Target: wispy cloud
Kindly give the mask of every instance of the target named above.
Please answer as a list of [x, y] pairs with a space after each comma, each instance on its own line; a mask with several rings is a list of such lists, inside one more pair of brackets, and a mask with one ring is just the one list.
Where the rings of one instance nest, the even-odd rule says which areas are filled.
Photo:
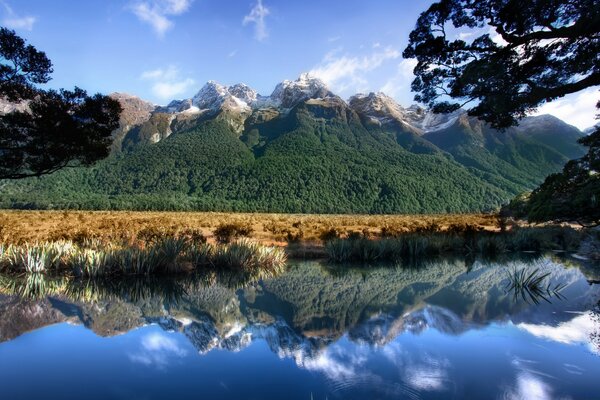
[[244, 17], [242, 24], [245, 26], [249, 24], [254, 24], [254, 35], [257, 40], [262, 41], [266, 39], [269, 35], [266, 24], [266, 17], [270, 14], [270, 10], [263, 4], [262, 0], [258, 0], [258, 1], [251, 10], [249, 14]]
[[147, 80], [152, 82], [152, 91], [155, 96], [162, 100], [167, 100], [174, 99], [175, 97], [184, 93], [196, 83], [194, 79], [181, 77], [180, 69], [174, 65], [170, 65], [167, 67], [143, 72], [140, 76], [140, 79]]
[[12, 8], [9, 4], [3, 1], [0, 1], [0, 4], [4, 10], [3, 16], [1, 22], [3, 26], [13, 29], [19, 29], [31, 31], [33, 28], [33, 26], [37, 20], [37, 17], [31, 16], [26, 16], [18, 15]]
[[336, 49], [328, 53], [320, 63], [310, 71], [310, 74], [323, 80], [333, 89], [339, 92], [342, 92], [351, 90], [355, 92], [365, 91], [368, 84], [365, 74], [378, 68], [386, 61], [399, 58], [401, 52], [390, 47], [381, 49], [377, 49], [369, 55], [361, 56], [350, 56], [347, 54], [339, 55], [341, 49]]
[[417, 63], [416, 59], [403, 59], [398, 65], [396, 74], [389, 78], [379, 90], [390, 96], [395, 97], [405, 92], [410, 90], [409, 86], [414, 78], [413, 70]]
[[140, 21], [150, 24], [158, 35], [161, 37], [170, 29], [174, 26], [174, 22], [169, 18], [180, 15], [188, 11], [191, 5], [194, 0], [143, 0], [141, 1], [135, 1], [130, 4], [131, 11], [137, 16]]

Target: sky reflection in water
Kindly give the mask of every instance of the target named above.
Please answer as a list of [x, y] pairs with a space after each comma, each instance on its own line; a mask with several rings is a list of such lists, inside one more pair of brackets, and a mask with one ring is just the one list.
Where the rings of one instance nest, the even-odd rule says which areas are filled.
[[0, 370], [4, 398], [141, 398], [283, 398], [288, 399], [441, 398], [504, 398], [513, 399], [587, 398], [599, 392], [600, 360], [597, 336], [599, 330], [598, 313], [592, 312], [600, 297], [599, 285], [590, 285], [578, 268], [565, 268], [547, 258], [528, 262], [552, 272], [551, 280], [568, 284], [563, 298], [537, 305], [515, 300], [511, 293], [506, 293], [506, 270], [524, 263], [474, 264], [468, 273], [463, 261], [439, 261], [419, 269], [370, 268], [340, 272], [316, 263], [295, 264], [283, 276], [231, 286], [218, 279], [210, 286], [190, 285], [176, 301], [159, 290], [137, 291], [148, 296], [133, 296], [106, 290], [89, 302], [55, 293], [47, 299], [23, 302], [12, 296], [0, 296]]

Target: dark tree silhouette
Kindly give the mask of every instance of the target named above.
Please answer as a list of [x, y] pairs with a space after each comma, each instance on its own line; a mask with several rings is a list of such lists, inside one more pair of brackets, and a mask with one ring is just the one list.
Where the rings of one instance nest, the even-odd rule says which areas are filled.
[[0, 28], [0, 99], [6, 102], [20, 103], [20, 107], [0, 117], [0, 179], [17, 179], [48, 174], [69, 166], [88, 165], [108, 155], [111, 141], [111, 133], [118, 127], [121, 107], [117, 101], [99, 94], [89, 97], [84, 90], [76, 88], [72, 91], [64, 90], [57, 91], [40, 89], [36, 85], [49, 82], [52, 69], [52, 64], [45, 54], [35, 49], [12, 31], [5, 28]]
[[[415, 100], [426, 103], [437, 112], [451, 112], [470, 103], [474, 104], [468, 111], [470, 115], [481, 118], [497, 128], [508, 127], [543, 103], [592, 86], [600, 85], [600, 5], [597, 0], [439, 0], [420, 15], [415, 28], [410, 34], [409, 43], [403, 54], [405, 58], [415, 58], [418, 62], [414, 70], [416, 77], [412, 84], [412, 90], [417, 93]], [[475, 38], [469, 41], [461, 39], [471, 35]]]
[[10, 101], [17, 101], [33, 98], [37, 92], [35, 85], [46, 83], [51, 79], [50, 75], [53, 71], [51, 62], [47, 57], [44, 52], [39, 51], [31, 45], [26, 45], [26, 42], [12, 31], [5, 28], [0, 28], [0, 94]]

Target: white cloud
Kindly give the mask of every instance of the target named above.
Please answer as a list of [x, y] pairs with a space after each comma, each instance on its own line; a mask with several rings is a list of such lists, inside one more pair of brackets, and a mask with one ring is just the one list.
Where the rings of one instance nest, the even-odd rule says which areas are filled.
[[413, 70], [417, 63], [417, 59], [403, 59], [398, 65], [396, 74], [386, 81], [386, 82], [379, 90], [391, 97], [396, 97], [401, 94], [410, 90], [410, 84], [414, 78]]
[[179, 70], [175, 65], [171, 65], [166, 68], [147, 71], [143, 72], [140, 76], [140, 79], [152, 81], [152, 91], [154, 95], [162, 100], [168, 100], [184, 93], [196, 83], [192, 78], [182, 78]]
[[228, 54], [228, 58], [232, 58], [232, 57], [236, 56], [237, 52], [237, 49], [232, 51]]
[[0, 3], [4, 9], [4, 16], [1, 21], [1, 24], [6, 27], [12, 29], [20, 29], [30, 31], [33, 29], [33, 26], [37, 20], [37, 17], [31, 16], [21, 16], [17, 15], [7, 2], [0, 1]]
[[563, 322], [557, 326], [528, 324], [524, 323], [518, 324], [517, 327], [537, 337], [556, 342], [566, 344], [585, 344], [594, 352], [598, 351], [592, 343], [590, 343], [590, 338], [596, 328], [592, 314], [588, 312], [577, 316], [569, 321]]
[[255, 24], [255, 38], [260, 41], [262, 41], [268, 37], [268, 32], [265, 21], [266, 17], [270, 14], [270, 10], [265, 6], [263, 5], [262, 0], [258, 0], [256, 4], [251, 10], [249, 14], [244, 17], [242, 24], [245, 26], [252, 23]]
[[582, 130], [595, 125], [599, 121], [594, 118], [598, 112], [595, 106], [600, 97], [600, 91], [596, 88], [589, 88], [586, 90], [572, 94], [545, 104], [539, 108], [535, 115], [546, 114], [551, 114]]
[[189, 78], [182, 81], [174, 82], [159, 82], [153, 85], [152, 89], [154, 94], [158, 97], [164, 99], [172, 99], [178, 95], [183, 93], [196, 82], [192, 79]]
[[387, 48], [373, 52], [372, 54], [360, 57], [347, 55], [337, 56], [339, 48], [327, 54], [319, 65], [308, 72], [313, 76], [320, 78], [325, 82], [333, 89], [339, 92], [343, 92], [351, 89], [355, 92], [364, 91], [368, 83], [365, 74], [379, 67], [386, 61], [400, 57], [400, 52], [388, 46]]
[[170, 359], [175, 358], [184, 358], [187, 354], [187, 350], [181, 347], [175, 339], [162, 333], [150, 333], [142, 338], [141, 347], [140, 351], [134, 354], [130, 354], [129, 357], [132, 362], [138, 363], [147, 366], [154, 366], [158, 368], [165, 368], [169, 363]]
[[340, 36], [332, 36], [334, 37], [330, 37], [326, 40], [330, 43], [332, 43], [338, 41], [343, 37]]
[[142, 21], [150, 24], [158, 35], [162, 37], [170, 29], [175, 25], [169, 17], [177, 16], [187, 12], [194, 0], [146, 0], [144, 1], [137, 1], [131, 4], [130, 7], [131, 11]]

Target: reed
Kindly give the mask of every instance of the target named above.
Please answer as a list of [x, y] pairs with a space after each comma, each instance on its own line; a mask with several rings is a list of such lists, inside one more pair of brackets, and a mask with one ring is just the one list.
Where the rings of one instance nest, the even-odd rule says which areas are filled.
[[550, 298], [554, 297], [559, 298], [563, 298], [561, 291], [567, 286], [564, 284], [557, 284], [553, 285], [546, 280], [550, 276], [550, 272], [544, 272], [539, 268], [530, 269], [524, 268], [519, 270], [515, 269], [509, 272], [508, 276], [509, 282], [506, 289], [514, 294], [515, 299], [521, 296], [523, 300], [527, 302], [531, 301], [539, 305], [540, 299], [550, 303]]
[[352, 261], [369, 262], [379, 261], [388, 262], [395, 262], [399, 260], [407, 260], [446, 254], [480, 255], [493, 258], [508, 252], [530, 251], [539, 252], [552, 250], [567, 251], [576, 251], [578, 245], [584, 236], [582, 232], [566, 227], [537, 227], [535, 228], [518, 228], [508, 232], [498, 232], [478, 231], [471, 229], [459, 230], [455, 229], [442, 232], [433, 230], [425, 230], [421, 233], [400, 233], [394, 236], [387, 236], [379, 238], [370, 238], [352, 235], [346, 238], [333, 238], [326, 241], [324, 245], [328, 258], [334, 262], [348, 262]]

